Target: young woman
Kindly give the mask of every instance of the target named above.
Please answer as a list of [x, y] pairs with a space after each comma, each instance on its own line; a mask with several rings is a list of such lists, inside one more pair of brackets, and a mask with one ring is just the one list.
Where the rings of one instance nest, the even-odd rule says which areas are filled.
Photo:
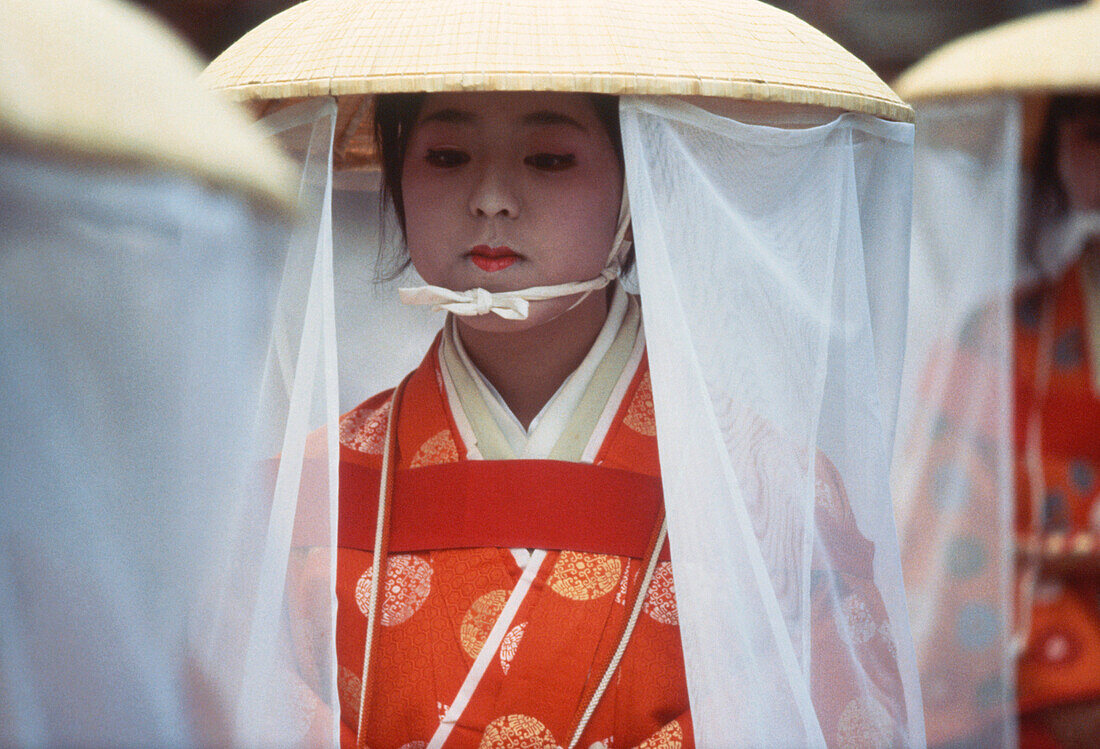
[[[271, 112], [267, 125], [313, 121], [302, 182], [317, 194], [316, 252], [287, 263], [280, 311], [289, 321], [273, 339], [270, 382], [287, 382], [288, 426], [280, 443], [270, 537], [298, 516], [287, 575], [274, 541], [263, 583], [278, 602], [264, 611], [286, 614], [298, 659], [285, 670], [268, 666], [281, 640], [249, 634], [244, 681], [259, 699], [297, 678], [314, 698], [313, 734], [326, 738], [338, 710], [341, 740], [348, 746], [792, 746], [920, 744], [920, 731], [886, 479], [900, 348], [911, 127], [873, 116], [904, 118], [908, 112], [865, 68], [792, 18], [760, 3], [695, 5], [670, 15], [663, 4], [421, 4], [416, 9], [383, 0], [365, 8], [313, 0], [256, 30], [212, 65], [210, 73], [267, 97], [318, 96]], [[363, 279], [371, 233], [325, 230], [349, 213], [338, 188], [369, 162], [380, 163], [397, 235], [420, 278], [406, 283], [397, 299], [334, 278], [347, 268]], [[449, 313], [412, 374], [365, 401], [364, 375], [401, 358], [409, 342], [387, 326], [400, 317], [429, 314], [420, 304]], [[321, 67], [342, 72], [323, 87], [289, 82], [296, 73], [229, 69], [262, 60], [300, 34], [336, 46]], [[342, 417], [306, 418], [314, 391], [332, 403], [335, 376], [355, 394]], [[436, 16], [463, 24], [468, 33], [415, 38]], [[279, 710], [241, 710], [259, 741]], [[376, 301], [352, 333], [350, 307]], [[338, 607], [333, 621], [326, 603], [333, 587]], [[330, 252], [350, 237], [353, 253]], [[599, 91], [656, 94], [613, 98]], [[795, 67], [771, 64], [803, 55]]]
[[[580, 746], [693, 746], [693, 733], [661, 497], [656, 425], [639, 300], [614, 279], [630, 248], [616, 98], [581, 94], [517, 92], [380, 97], [375, 114], [385, 182], [414, 267], [430, 286], [403, 290], [405, 298], [454, 308], [423, 362], [400, 386], [369, 399], [341, 419], [340, 550], [337, 561], [337, 652], [344, 746], [552, 746], [578, 740]], [[836, 584], [814, 584], [809, 608], [814, 706], [829, 745], [845, 745], [861, 734], [891, 737], [904, 716], [889, 620], [874, 581], [872, 544], [858, 531], [835, 467], [819, 455], [816, 472], [819, 522], [826, 527], [813, 565], [823, 573], [830, 556]], [[841, 590], [859, 607], [860, 634], [853, 653], [827, 602]], [[375, 561], [378, 482], [393, 481], [383, 559]], [[484, 289], [491, 297], [480, 307], [451, 297], [455, 289]], [[769, 424], [755, 420], [762, 443], [782, 452], [782, 439]], [[531, 295], [522, 318], [508, 304]], [[376, 574], [386, 580], [379, 595], [373, 588]], [[877, 702], [860, 701], [868, 688]]]

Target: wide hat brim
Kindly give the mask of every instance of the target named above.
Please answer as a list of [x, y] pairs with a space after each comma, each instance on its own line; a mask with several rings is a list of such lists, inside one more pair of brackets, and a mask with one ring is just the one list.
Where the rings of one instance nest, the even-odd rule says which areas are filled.
[[238, 100], [288, 100], [321, 96], [339, 96], [343, 121], [358, 122], [370, 104], [355, 99], [380, 93], [520, 90], [725, 97], [753, 101], [821, 106], [869, 114], [893, 120], [912, 121], [912, 110], [864, 64], [820, 32], [791, 15], [756, 0], [688, 0], [672, 5], [663, 0], [360, 0], [307, 0], [272, 18], [244, 36], [212, 62], [203, 76], [206, 83]]
[[911, 102], [1002, 94], [1036, 95], [1100, 93], [1100, 0], [1094, 0], [1084, 5], [1040, 13], [999, 25], [961, 38], [933, 52], [902, 74], [895, 83], [896, 91]]
[[51, 157], [184, 174], [241, 193], [254, 202], [287, 211], [295, 205], [293, 170], [288, 160], [255, 133], [246, 113], [224, 103], [195, 81], [202, 68], [199, 58], [150, 15], [115, 0], [0, 0], [0, 60], [0, 146], [43, 153]]

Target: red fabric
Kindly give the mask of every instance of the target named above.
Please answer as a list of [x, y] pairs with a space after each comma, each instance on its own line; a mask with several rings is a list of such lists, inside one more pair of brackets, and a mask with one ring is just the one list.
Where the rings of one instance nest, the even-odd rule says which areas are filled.
[[[596, 465], [546, 460], [480, 461], [455, 462], [396, 471], [389, 551], [402, 552], [485, 547], [569, 550], [643, 558], [663, 500], [659, 478]], [[346, 462], [341, 464], [339, 546], [373, 552], [380, 471]], [[668, 559], [667, 543], [662, 558]]]
[[[637, 543], [648, 541], [659, 496], [659, 462], [648, 370], [643, 359], [592, 467], [543, 461], [541, 466], [468, 462], [446, 403], [435, 346], [408, 383], [397, 429], [398, 468], [391, 538], [409, 550], [391, 549], [381, 602], [378, 685], [372, 697], [367, 744], [376, 749], [414, 749], [431, 738], [522, 573], [507, 546], [527, 538], [535, 548], [571, 547], [548, 552], [476, 691], [447, 741], [446, 747], [549, 747], [567, 744], [581, 696], [611, 658], [628, 615], [626, 604], [642, 577]], [[847, 648], [837, 639], [837, 630], [857, 623], [867, 631], [858, 659], [884, 694], [900, 694], [885, 611], [871, 578], [872, 547], [857, 531], [836, 472], [821, 458], [817, 485], [828, 501], [817, 517], [825, 525], [829, 556], [840, 560], [835, 579], [818, 574], [811, 589], [815, 661], [812, 685], [826, 737], [831, 745], [846, 745], [882, 723], [882, 710], [895, 711], [857, 699]], [[579, 744], [585, 748], [600, 740], [613, 747], [693, 747], [671, 564], [661, 561], [623, 659]], [[373, 397], [341, 419], [341, 545], [337, 561], [337, 651], [343, 746], [354, 747], [366, 621], [362, 610], [371, 587], [370, 571], [372, 539], [377, 475], [391, 392]], [[328, 553], [302, 547], [291, 571], [291, 606], [308, 605], [309, 569], [323, 574]], [[825, 601], [840, 594], [853, 603], [848, 621], [833, 621]], [[311, 652], [307, 632], [296, 637], [304, 661]], [[308, 539], [307, 523], [299, 518], [298, 540]], [[416, 538], [417, 527], [436, 536], [427, 542]], [[492, 546], [466, 548], [473, 538]]]
[[[1046, 575], [1037, 592], [1027, 646], [1019, 662], [1019, 704], [1022, 713], [1066, 703], [1100, 699], [1100, 581], [1095, 573], [1100, 567], [1100, 405], [1089, 364], [1085, 303], [1081, 281], [1081, 265], [1072, 266], [1059, 281], [1023, 291], [1016, 304], [1016, 520], [1018, 542], [1023, 549], [1047, 549]], [[1035, 408], [1040, 412], [1042, 465], [1045, 492], [1037, 519], [1032, 508], [1025, 449], [1028, 418]], [[1036, 385], [1039, 350], [1039, 317], [1044, 307], [1054, 309], [1053, 356], [1049, 386], [1041, 393]]]

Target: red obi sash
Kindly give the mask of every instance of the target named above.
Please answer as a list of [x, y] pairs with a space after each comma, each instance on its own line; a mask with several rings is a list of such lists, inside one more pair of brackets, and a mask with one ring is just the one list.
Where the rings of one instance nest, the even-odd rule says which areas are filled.
[[[485, 547], [566, 550], [644, 558], [664, 499], [660, 478], [591, 464], [547, 460], [463, 461], [396, 470], [389, 542], [390, 553]], [[339, 500], [338, 546], [373, 551], [380, 476], [379, 469], [341, 460]], [[293, 542], [297, 546], [326, 545], [323, 519], [298, 515]], [[667, 542], [660, 558], [670, 558]], [[302, 484], [309, 483], [308, 468]]]

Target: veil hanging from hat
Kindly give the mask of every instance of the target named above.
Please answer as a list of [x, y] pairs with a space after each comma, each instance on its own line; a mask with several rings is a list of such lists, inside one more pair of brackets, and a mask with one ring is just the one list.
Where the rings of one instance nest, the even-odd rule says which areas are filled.
[[930, 741], [939, 742], [968, 737], [981, 743], [1016, 744], [1014, 609], [1014, 478], [1012, 353], [1012, 295], [1016, 274], [1021, 109], [1016, 98], [992, 97], [964, 102], [921, 107], [918, 113], [908, 347], [893, 481], [909, 600]]
[[[874, 745], [922, 745], [921, 709], [905, 609], [887, 478], [903, 345], [912, 127], [869, 117], [746, 105], [720, 115], [674, 98], [623, 97], [620, 112], [640, 288], [652, 374], [663, 482], [695, 738], [700, 746], [823, 745], [823, 719], [833, 734]], [[331, 641], [330, 601], [334, 470], [333, 408], [348, 409], [415, 367], [444, 317], [399, 304], [395, 289], [409, 278], [374, 285], [370, 263], [397, 233], [379, 226], [377, 188], [330, 172], [333, 106], [320, 100], [282, 109], [264, 123], [306, 155], [302, 199], [316, 207], [317, 227], [302, 235], [286, 266], [268, 369], [269, 392], [309, 392], [326, 407], [299, 415], [269, 447], [280, 459], [266, 553], [275, 561], [291, 555], [303, 516], [328, 518], [311, 556], [324, 562], [310, 567], [318, 611], [307, 613], [314, 642]], [[830, 685], [811, 682], [815, 659], [833, 659], [857, 675], [860, 696], [836, 714], [819, 714], [817, 704]], [[304, 682], [335, 711], [336, 670], [332, 660]], [[812, 624], [831, 622], [844, 646], [823, 653], [814, 639]], [[286, 566], [276, 561], [268, 591], [281, 598]], [[250, 708], [258, 717], [279, 709], [278, 699]], [[333, 305], [315, 315], [313, 302], [329, 294]], [[274, 364], [288, 351], [297, 351], [295, 365]], [[270, 609], [275, 630], [280, 622], [281, 603]], [[877, 648], [881, 659], [861, 660], [867, 648]], [[841, 527], [858, 528], [858, 538], [838, 533]], [[316, 357], [315, 369], [302, 368], [306, 355]], [[324, 226], [330, 210], [334, 228], [330, 236]], [[263, 669], [245, 677], [264, 682]]]
[[248, 458], [241, 426], [251, 420], [262, 352], [254, 332], [267, 327], [268, 305], [285, 231], [239, 195], [213, 188], [189, 176], [43, 157], [39, 151], [0, 148], [0, 307], [0, 487], [0, 607], [0, 745], [182, 745], [221, 741], [227, 734], [228, 700], [208, 683], [194, 641], [202, 638], [211, 611], [195, 597], [213, 598], [222, 578], [224, 548], [239, 544], [243, 510], [237, 485]]

